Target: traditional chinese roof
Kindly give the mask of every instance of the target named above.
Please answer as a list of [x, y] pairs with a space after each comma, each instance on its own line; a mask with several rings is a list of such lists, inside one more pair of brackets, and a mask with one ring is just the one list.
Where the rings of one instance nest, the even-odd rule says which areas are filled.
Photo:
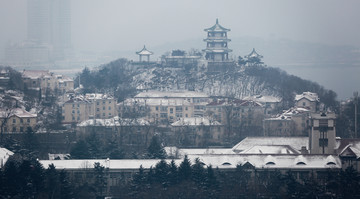
[[218, 22], [218, 19], [216, 19], [216, 24], [209, 28], [205, 29], [204, 30], [204, 31], [211, 32], [226, 32], [231, 30], [226, 28], [225, 28], [221, 26]]
[[207, 49], [203, 50], [204, 52], [211, 53], [223, 53], [232, 52], [232, 50], [231, 49], [223, 48], [221, 49]]
[[136, 52], [136, 54], [141, 55], [151, 55], [154, 53], [146, 49], [145, 44], [143, 48], [141, 51]]
[[252, 52], [248, 55], [244, 57], [247, 58], [261, 58], [259, 59], [263, 58], [263, 56], [259, 54], [255, 51], [255, 48], [253, 48]]

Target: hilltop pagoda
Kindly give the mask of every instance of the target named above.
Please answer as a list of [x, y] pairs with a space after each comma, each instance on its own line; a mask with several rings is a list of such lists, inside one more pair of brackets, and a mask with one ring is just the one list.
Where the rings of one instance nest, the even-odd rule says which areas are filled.
[[230, 49], [228, 49], [228, 44], [231, 40], [227, 38], [227, 32], [231, 30], [226, 28], [225, 28], [220, 25], [218, 21], [218, 19], [216, 19], [216, 24], [209, 28], [203, 30], [207, 32], [207, 38], [203, 40], [208, 43], [207, 44], [207, 48], [203, 50], [206, 54], [205, 55], [206, 60], [210, 62], [221, 62], [228, 61], [228, 53], [233, 51]]
[[[146, 49], [145, 44], [143, 48], [141, 51], [139, 51], [135, 53], [139, 55], [139, 62], [145, 62], [145, 61], [149, 62], [150, 60], [150, 55], [151, 55], [154, 53]], [[143, 56], [144, 57], [148, 58], [145, 60], [143, 60]]]
[[255, 50], [255, 48], [253, 48], [252, 52], [248, 55], [244, 57], [247, 58], [247, 63], [251, 65], [263, 64], [264, 63], [260, 60], [264, 57], [262, 55], [258, 54]]

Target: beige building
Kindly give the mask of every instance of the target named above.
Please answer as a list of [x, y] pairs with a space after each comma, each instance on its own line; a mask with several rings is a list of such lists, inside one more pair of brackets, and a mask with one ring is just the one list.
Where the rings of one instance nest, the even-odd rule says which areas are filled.
[[206, 108], [205, 107], [209, 100], [209, 98], [206, 94], [192, 91], [176, 91], [172, 92], [152, 91], [149, 91], [140, 93], [133, 98], [125, 100], [125, 101], [118, 104], [118, 108], [119, 112], [122, 117], [141, 117], [145, 116], [152, 122], [166, 123], [170, 123], [178, 120], [182, 118], [199, 117], [204, 116]]
[[14, 109], [1, 111], [0, 114], [0, 119], [1, 131], [5, 133], [26, 132], [32, 131], [30, 132], [32, 132], [36, 130], [37, 120], [37, 116], [36, 114], [32, 114], [24, 110], [19, 108]]
[[309, 136], [310, 141], [309, 145], [311, 154], [335, 154], [336, 136], [335, 121], [336, 117], [335, 113], [314, 113], [312, 114], [311, 115], [311, 128]]
[[62, 105], [62, 109], [63, 123], [78, 123], [90, 119], [106, 119], [111, 118], [118, 115], [116, 107], [116, 101], [114, 98], [104, 94], [93, 93], [91, 94], [87, 94], [84, 96], [77, 96], [67, 101]]
[[47, 70], [24, 70], [22, 74], [22, 78], [26, 88], [33, 89], [40, 89], [42, 93], [42, 95], [44, 95], [48, 92], [57, 92], [62, 94], [68, 91], [70, 91], [74, 89], [74, 82], [71, 78], [61, 75], [55, 75], [54, 73], [50, 72]]
[[302, 108], [293, 107], [281, 114], [276, 117], [264, 119], [263, 126], [264, 124], [263, 130], [264, 128], [264, 136], [307, 136], [309, 131], [310, 121], [310, 112], [308, 109]]
[[314, 112], [318, 111], [319, 107], [319, 98], [317, 94], [316, 93], [308, 92], [302, 92], [304, 93], [295, 96], [295, 105], [296, 107], [305, 108], [309, 110], [310, 112]]

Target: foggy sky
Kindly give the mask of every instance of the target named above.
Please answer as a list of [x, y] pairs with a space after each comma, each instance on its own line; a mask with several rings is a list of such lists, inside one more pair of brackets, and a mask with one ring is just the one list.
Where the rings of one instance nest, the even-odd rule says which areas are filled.
[[[335, 0], [303, 0], [299, 1], [279, 0], [250, 0], [246, 1], [234, 0], [221, 1], [211, 0], [133, 0], [129, 1], [109, 0], [72, 0], [72, 41], [74, 49], [80, 50], [107, 51], [127, 51], [141, 48], [143, 44], [152, 46], [198, 38], [204, 38], [205, 34], [202, 29], [212, 26], [217, 18], [223, 26], [231, 29], [230, 37], [252, 36], [263, 38], [285, 38], [300, 41], [305, 41], [336, 45], [347, 45], [360, 46], [360, 11], [360, 1], [354, 0], [341, 1]], [[0, 0], [0, 48], [2, 49], [7, 41], [18, 42], [26, 39], [26, 0]]]

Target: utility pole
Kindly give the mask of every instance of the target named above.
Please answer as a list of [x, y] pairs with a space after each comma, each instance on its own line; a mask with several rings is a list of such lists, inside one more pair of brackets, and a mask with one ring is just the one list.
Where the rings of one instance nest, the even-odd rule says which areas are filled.
[[357, 112], [358, 98], [358, 93], [357, 91], [353, 93], [354, 97], [355, 112], [355, 138], [357, 138]]

